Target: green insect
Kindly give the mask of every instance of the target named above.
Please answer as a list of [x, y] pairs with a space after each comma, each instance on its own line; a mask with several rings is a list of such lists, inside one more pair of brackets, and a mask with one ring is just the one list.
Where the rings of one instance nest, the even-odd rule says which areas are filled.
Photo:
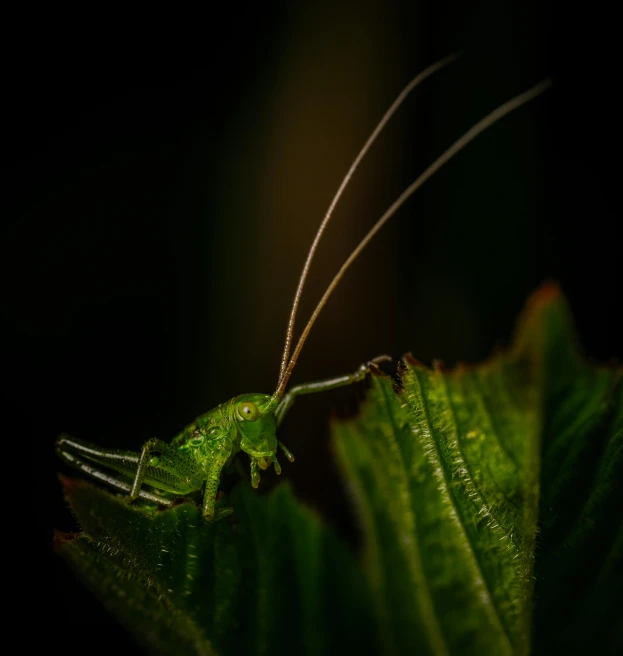
[[325, 391], [363, 380], [372, 367], [391, 358], [380, 356], [360, 366], [354, 373], [325, 380], [296, 386], [286, 391], [289, 380], [302, 348], [317, 317], [347, 269], [380, 229], [422, 184], [480, 133], [504, 116], [540, 94], [551, 84], [547, 79], [500, 106], [465, 133], [416, 179], [393, 203], [349, 256], [328, 287], [303, 331], [291, 356], [290, 352], [296, 314], [305, 281], [320, 239], [341, 195], [363, 157], [403, 100], [420, 82], [458, 57], [452, 54], [429, 67], [410, 82], [391, 105], [351, 166], [336, 194], [316, 234], [305, 263], [294, 298], [288, 325], [278, 384], [273, 395], [254, 393], [237, 396], [200, 416], [169, 443], [155, 438], [147, 441], [140, 452], [106, 449], [63, 435], [57, 440], [56, 449], [61, 458], [84, 473], [127, 494], [129, 502], [139, 498], [170, 507], [175, 498], [203, 490], [203, 516], [208, 521], [216, 521], [232, 513], [232, 508], [215, 509], [221, 472], [242, 451], [249, 456], [252, 487], [258, 487], [261, 471], [273, 465], [277, 474], [282, 471], [276, 454], [280, 448], [291, 462], [295, 457], [277, 438], [278, 428], [295, 400], [300, 395]]

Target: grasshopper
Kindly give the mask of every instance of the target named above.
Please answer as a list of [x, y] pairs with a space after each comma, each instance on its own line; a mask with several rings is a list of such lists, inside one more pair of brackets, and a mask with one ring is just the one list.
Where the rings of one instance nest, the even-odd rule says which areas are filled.
[[551, 83], [547, 79], [503, 104], [477, 123], [442, 154], [399, 196], [361, 241], [344, 263], [326, 290], [305, 327], [294, 350], [290, 356], [296, 314], [305, 281], [319, 242], [336, 205], [355, 170], [391, 117], [407, 96], [425, 79], [458, 57], [455, 53], [437, 62], [415, 77], [402, 91], [384, 115], [352, 164], [330, 205], [312, 243], [298, 283], [288, 323], [278, 383], [273, 395], [254, 393], [241, 395], [221, 404], [199, 417], [168, 443], [155, 438], [147, 441], [139, 452], [102, 448], [65, 435], [60, 436], [56, 444], [57, 453], [65, 461], [91, 477], [126, 493], [130, 502], [138, 498], [166, 506], [171, 506], [176, 498], [203, 490], [203, 517], [210, 523], [233, 513], [233, 508], [215, 509], [221, 471], [232, 462], [240, 450], [250, 457], [251, 485], [257, 489], [260, 481], [260, 471], [273, 466], [278, 475], [282, 471], [276, 455], [279, 448], [292, 463], [294, 456], [277, 438], [277, 430], [297, 397], [304, 394], [321, 392], [362, 381], [374, 366], [392, 358], [380, 356], [360, 366], [354, 373], [296, 386], [286, 391], [288, 383], [303, 346], [315, 321], [333, 291], [355, 259], [381, 228], [419, 187], [457, 153], [483, 131], [511, 112], [542, 93]]

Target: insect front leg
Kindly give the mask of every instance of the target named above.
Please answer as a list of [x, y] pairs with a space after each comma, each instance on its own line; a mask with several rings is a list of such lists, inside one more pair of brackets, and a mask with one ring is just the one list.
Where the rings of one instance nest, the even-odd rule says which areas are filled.
[[[291, 408], [296, 398], [300, 395], [322, 392], [352, 384], [363, 380], [370, 371], [371, 367], [381, 362], [391, 361], [391, 357], [386, 355], [381, 355], [360, 366], [354, 373], [314, 382], [302, 384], [291, 388], [284, 396], [281, 402], [275, 412], [277, 426], [280, 425], [289, 409]], [[293, 460], [292, 454], [279, 443], [289, 460]]]

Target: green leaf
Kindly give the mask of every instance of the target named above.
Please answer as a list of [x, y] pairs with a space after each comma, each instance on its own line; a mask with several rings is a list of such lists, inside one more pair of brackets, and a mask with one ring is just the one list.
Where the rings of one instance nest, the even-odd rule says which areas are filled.
[[367, 591], [353, 556], [337, 537], [294, 499], [287, 484], [267, 496], [257, 496], [248, 485], [238, 485], [229, 499], [236, 509], [237, 523], [206, 524], [195, 504], [185, 503], [161, 512], [147, 505], [127, 505], [122, 499], [85, 482], [63, 479], [67, 498], [85, 532], [75, 537], [58, 536], [57, 548], [87, 584], [150, 652], [161, 654], [306, 654], [339, 653], [351, 647], [375, 651], [374, 622], [368, 611]]
[[334, 446], [364, 534], [363, 562], [283, 485], [267, 496], [254, 493], [246, 481], [237, 484], [227, 502], [235, 508], [234, 519], [207, 525], [198, 507], [187, 501], [164, 511], [140, 501], [133, 504], [87, 483], [63, 479], [67, 498], [84, 532], [57, 538], [57, 548], [98, 596], [150, 652], [166, 654], [325, 654], [329, 653], [446, 655], [614, 653], [621, 638], [623, 573], [623, 376], [620, 368], [591, 365], [580, 356], [567, 304], [556, 287], [547, 284], [531, 298], [520, 320], [513, 347], [479, 365], [429, 369], [407, 356], [396, 392], [393, 381], [376, 370], [366, 401], [356, 419], [333, 422]]
[[402, 389], [396, 394], [391, 380], [379, 374], [357, 419], [334, 423], [335, 448], [352, 493], [366, 538], [365, 568], [375, 602], [385, 654], [494, 654], [561, 653], [559, 649], [613, 644], [621, 587], [621, 476], [623, 429], [622, 370], [590, 365], [580, 357], [567, 305], [557, 288], [548, 284], [533, 296], [522, 316], [513, 348], [480, 365], [445, 371], [439, 364], [430, 370], [408, 356], [401, 377]]

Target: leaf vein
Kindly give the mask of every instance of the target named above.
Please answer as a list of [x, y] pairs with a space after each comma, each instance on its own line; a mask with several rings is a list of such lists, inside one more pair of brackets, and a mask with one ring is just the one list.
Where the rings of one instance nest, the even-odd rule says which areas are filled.
[[476, 586], [485, 593], [486, 601], [484, 605], [490, 618], [499, 626], [507, 648], [507, 653], [512, 654], [513, 650], [507, 631], [499, 617], [491, 596], [488, 586], [484, 577], [468, 532], [466, 528], [464, 519], [457, 503], [448, 481], [448, 474], [445, 459], [442, 457], [436, 431], [432, 424], [427, 400], [423, 391], [422, 383], [416, 370], [412, 369], [414, 379], [417, 381], [424, 419], [428, 427], [426, 431], [431, 439], [431, 446], [435, 453], [429, 452], [434, 458], [434, 468], [440, 484], [440, 491], [444, 494], [452, 510], [451, 517], [455, 518], [455, 523], [460, 530], [463, 537], [464, 552], [467, 554], [473, 565], [473, 576]]

